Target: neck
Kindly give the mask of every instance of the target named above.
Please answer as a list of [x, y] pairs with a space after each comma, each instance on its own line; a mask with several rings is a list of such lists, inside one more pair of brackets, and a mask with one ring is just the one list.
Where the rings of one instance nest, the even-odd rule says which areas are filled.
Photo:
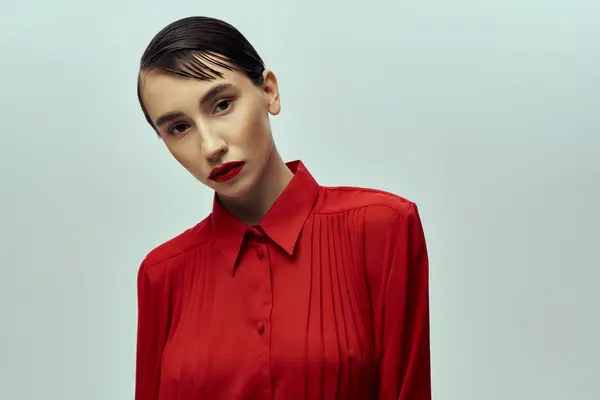
[[258, 224], [284, 190], [293, 177], [293, 174], [285, 164], [276, 148], [273, 148], [273, 150], [261, 177], [253, 189], [245, 195], [238, 198], [220, 198], [221, 204], [234, 216], [244, 223], [250, 226]]

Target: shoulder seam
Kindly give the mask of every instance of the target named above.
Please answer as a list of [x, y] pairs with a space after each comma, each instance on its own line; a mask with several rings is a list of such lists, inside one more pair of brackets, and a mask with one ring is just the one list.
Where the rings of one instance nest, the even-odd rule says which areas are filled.
[[[356, 207], [345, 209], [328, 212], [313, 212], [310, 214], [317, 215], [329, 215], [359, 210], [368, 208], [373, 207], [383, 207], [388, 208], [395, 212], [398, 217], [404, 218], [407, 215], [403, 215], [397, 210], [392, 206], [385, 204], [371, 204], [367, 205], [359, 206]], [[406, 214], [410, 213], [414, 208], [414, 202], [408, 201], [410, 205], [408, 209]]]
[[190, 252], [196, 249], [209, 243], [214, 239], [210, 238], [181, 252], [179, 252], [166, 258], [163, 258], [158, 261], [154, 262], [150, 264], [146, 263], [146, 259], [149, 257], [147, 255], [146, 258], [143, 262], [144, 265], [145, 263], [145, 269], [147, 270], [170, 260]]
[[387, 196], [396, 198], [397, 197], [402, 197], [391, 192], [383, 190], [370, 188], [355, 187], [347, 186], [320, 186], [324, 189], [329, 190], [352, 191], [364, 192], [381, 194]]
[[[409, 203], [409, 206], [406, 214], [410, 213], [413, 210], [415, 203], [409, 199], [388, 191], [370, 188], [366, 188], [347, 186], [321, 186], [321, 189], [334, 191], [357, 192], [361, 192], [373, 194], [378, 194], [391, 199], [398, 201]], [[312, 211], [311, 214], [316, 215], [328, 215], [354, 211], [375, 206], [380, 206], [387, 207], [391, 209], [400, 216], [402, 216], [393, 206], [385, 204], [376, 204], [367, 204], [349, 208], [326, 212], [318, 212]]]

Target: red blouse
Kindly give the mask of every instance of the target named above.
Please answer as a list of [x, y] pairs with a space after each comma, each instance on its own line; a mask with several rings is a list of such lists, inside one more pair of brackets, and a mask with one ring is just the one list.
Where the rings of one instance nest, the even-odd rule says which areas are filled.
[[425, 240], [416, 204], [395, 195], [370, 189], [319, 186], [300, 160], [287, 164], [295, 176], [259, 224], [254, 227], [244, 225], [225, 210], [215, 198], [213, 211], [205, 220], [150, 252], [140, 266], [138, 278], [138, 326], [135, 400], [332, 399], [431, 400], [428, 293], [428, 260]]

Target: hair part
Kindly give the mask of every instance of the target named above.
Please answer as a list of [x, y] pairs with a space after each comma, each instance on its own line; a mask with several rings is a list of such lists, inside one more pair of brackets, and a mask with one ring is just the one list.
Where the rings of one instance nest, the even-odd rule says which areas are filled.
[[138, 99], [145, 117], [149, 124], [155, 128], [153, 123], [148, 114], [142, 99], [142, 73], [157, 70], [161, 70], [187, 78], [208, 81], [223, 77], [221, 73], [213, 67], [218, 67], [231, 71], [235, 70], [245, 75], [257, 86], [263, 84], [264, 63], [253, 46], [248, 41], [235, 27], [223, 21], [207, 17], [196, 16], [183, 18], [170, 24], [157, 33], [148, 45], [141, 58], [137, 87]]

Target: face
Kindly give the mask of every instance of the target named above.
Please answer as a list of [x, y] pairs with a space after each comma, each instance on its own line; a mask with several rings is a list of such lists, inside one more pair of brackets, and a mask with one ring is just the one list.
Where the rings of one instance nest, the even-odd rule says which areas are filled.
[[[242, 73], [214, 67], [223, 77], [208, 81], [185, 78], [157, 70], [141, 74], [142, 100], [157, 131], [173, 157], [197, 179], [221, 195], [231, 198], [241, 197], [250, 192], [261, 178], [274, 148], [269, 118], [269, 114], [276, 115], [280, 110], [279, 92], [276, 78], [271, 71], [265, 71], [263, 85], [257, 86]], [[229, 162], [240, 163], [244, 165], [219, 175], [218, 168]]]

